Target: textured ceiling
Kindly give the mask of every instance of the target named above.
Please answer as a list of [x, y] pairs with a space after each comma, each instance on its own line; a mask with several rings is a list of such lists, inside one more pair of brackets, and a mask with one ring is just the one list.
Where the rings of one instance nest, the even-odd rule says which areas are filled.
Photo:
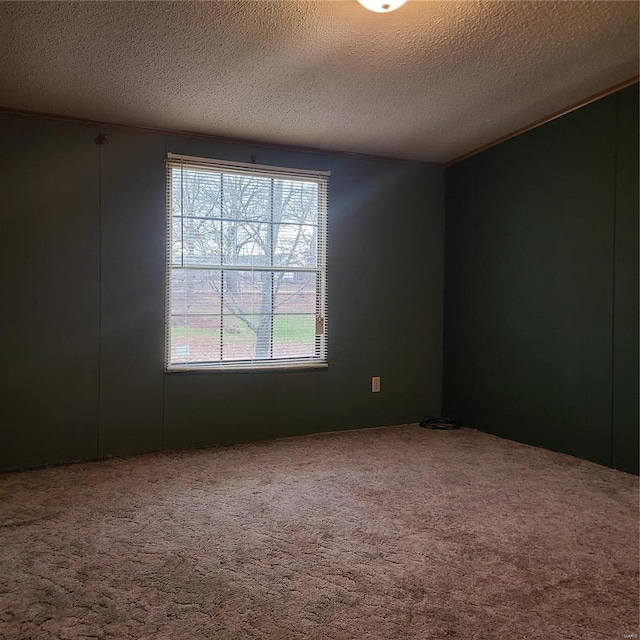
[[601, 1], [435, 2], [412, 0], [392, 14], [373, 14], [354, 1], [251, 0], [199, 2], [0, 2], [0, 106], [119, 123], [211, 134], [242, 139], [439, 162], [450, 160], [638, 74], [638, 2]]

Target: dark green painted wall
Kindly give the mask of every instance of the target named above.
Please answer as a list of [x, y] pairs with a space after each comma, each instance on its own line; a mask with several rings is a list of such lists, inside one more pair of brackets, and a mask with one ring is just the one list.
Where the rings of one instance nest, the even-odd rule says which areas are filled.
[[[0, 115], [0, 231], [1, 367], [0, 466], [2, 470], [169, 448], [193, 447], [323, 431], [404, 423], [441, 410], [441, 375], [444, 206], [444, 170], [417, 163], [398, 163], [262, 149], [113, 128], [102, 129], [108, 136], [106, 144], [96, 146], [97, 127], [8, 114]], [[329, 243], [329, 368], [323, 371], [226, 374], [164, 374], [165, 182], [164, 162], [166, 151], [248, 162], [254, 153], [263, 164], [330, 170]], [[370, 393], [370, 377], [382, 376], [382, 393]]]
[[617, 468], [638, 472], [639, 430], [638, 422], [639, 394], [639, 369], [638, 362], [639, 340], [638, 305], [639, 226], [638, 203], [639, 188], [638, 183], [639, 170], [638, 147], [639, 134], [638, 85], [634, 89], [618, 94], [617, 107], [616, 205], [615, 218], [614, 295], [613, 325], [614, 329], [613, 378], [612, 465]]
[[[97, 127], [7, 114], [0, 116], [0, 295], [1, 365], [0, 470], [105, 456], [413, 421], [440, 408], [444, 171], [423, 165], [269, 150], [110, 128], [106, 145], [96, 145]], [[638, 95], [636, 86], [576, 111], [447, 170], [444, 412], [480, 429], [638, 472]], [[331, 170], [329, 266], [330, 365], [327, 371], [229, 374], [164, 374], [164, 158], [167, 151], [244, 161], [256, 153], [262, 163]], [[382, 394], [370, 394], [370, 376], [382, 375]]]
[[99, 386], [100, 267], [99, 168], [93, 140], [97, 134], [96, 128], [50, 121], [0, 117], [0, 329], [0, 408], [0, 469], [42, 465], [52, 461], [91, 458], [96, 454]]
[[638, 473], [638, 88], [637, 84], [493, 148], [446, 170], [445, 300], [443, 384], [443, 411], [468, 425], [513, 439], [549, 448]]

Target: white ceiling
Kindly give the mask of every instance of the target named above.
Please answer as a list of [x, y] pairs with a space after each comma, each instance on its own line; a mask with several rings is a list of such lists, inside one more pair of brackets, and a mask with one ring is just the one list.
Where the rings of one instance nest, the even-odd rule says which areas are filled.
[[439, 2], [412, 0], [392, 14], [377, 14], [367, 11], [354, 0], [315, 1], [221, 0], [208, 2], [0, 2], [0, 106], [118, 123], [194, 132], [251, 140], [444, 163], [638, 74], [638, 1], [495, 1]]

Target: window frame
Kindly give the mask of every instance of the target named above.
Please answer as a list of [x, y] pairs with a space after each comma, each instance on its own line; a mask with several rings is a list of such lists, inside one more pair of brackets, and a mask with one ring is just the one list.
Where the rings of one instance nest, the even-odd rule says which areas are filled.
[[[166, 202], [165, 311], [165, 340], [164, 369], [165, 373], [194, 372], [221, 373], [242, 371], [246, 372], [323, 369], [327, 367], [327, 243], [328, 221], [328, 187], [330, 172], [230, 161], [168, 153], [166, 160]], [[230, 359], [221, 359], [196, 362], [172, 362], [172, 350], [171, 321], [174, 314], [172, 308], [172, 270], [198, 269], [195, 265], [185, 267], [183, 251], [180, 265], [174, 262], [173, 241], [173, 222], [175, 218], [173, 203], [173, 173], [176, 168], [209, 171], [213, 173], [259, 177], [274, 180], [286, 180], [318, 183], [317, 206], [317, 258], [315, 267], [276, 265], [271, 257], [270, 264], [261, 266], [247, 265], [242, 270], [249, 272], [268, 272], [272, 274], [277, 272], [292, 273], [316, 273], [316, 303], [314, 356], [268, 358]], [[230, 265], [224, 263], [224, 254], [220, 253], [220, 264], [212, 264], [205, 267], [223, 274], [225, 270], [241, 270], [241, 264]], [[270, 344], [273, 345], [274, 319], [278, 315], [272, 312]], [[270, 228], [287, 222], [274, 222], [273, 218], [264, 222]], [[221, 317], [224, 317], [224, 307], [221, 301]], [[222, 210], [220, 210], [220, 223], [224, 220]], [[183, 217], [182, 207], [179, 217]], [[212, 221], [218, 219], [212, 215]]]

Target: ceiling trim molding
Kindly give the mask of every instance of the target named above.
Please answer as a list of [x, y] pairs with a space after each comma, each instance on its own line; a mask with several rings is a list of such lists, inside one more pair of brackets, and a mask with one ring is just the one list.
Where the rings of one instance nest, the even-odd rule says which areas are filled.
[[247, 139], [237, 138], [179, 130], [165, 129], [145, 126], [94, 120], [73, 116], [5, 107], [0, 105], [0, 113], [39, 118], [107, 128], [114, 128], [152, 133], [170, 136], [178, 136], [205, 140], [225, 144], [249, 146], [280, 151], [297, 152], [325, 156], [331, 156], [406, 164], [423, 165], [433, 167], [446, 167], [445, 163], [439, 163], [357, 152], [352, 152], [293, 145], [271, 142], [260, 142]]
[[597, 93], [570, 106], [496, 139], [456, 158], [444, 164], [446, 168], [448, 168], [493, 147], [554, 120], [576, 110], [639, 82], [640, 76], [636, 75], [635, 76]]

